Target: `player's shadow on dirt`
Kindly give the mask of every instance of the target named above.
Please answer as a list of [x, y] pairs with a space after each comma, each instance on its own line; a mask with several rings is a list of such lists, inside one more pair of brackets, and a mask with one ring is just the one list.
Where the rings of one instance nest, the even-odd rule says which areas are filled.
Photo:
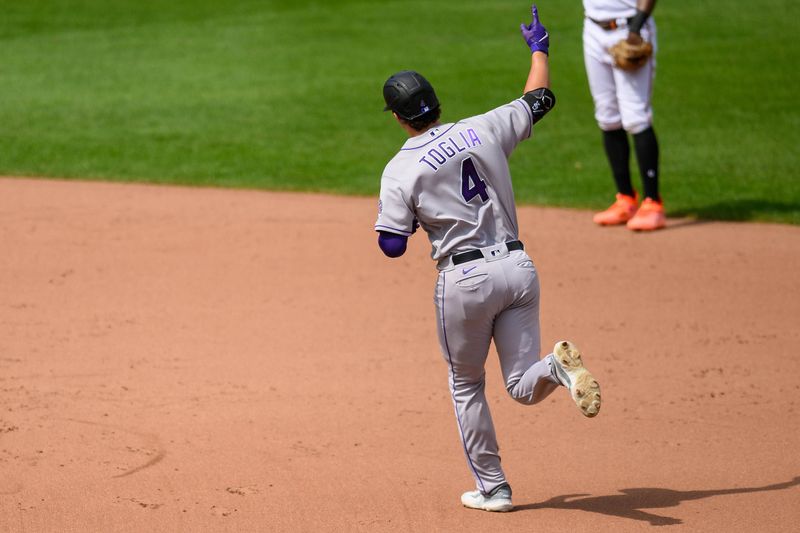
[[776, 214], [800, 216], [800, 204], [758, 199], [743, 199], [715, 203], [707, 205], [690, 207], [678, 210], [669, 210], [668, 217], [687, 217], [702, 220], [749, 221], [764, 217], [764, 215]]
[[680, 491], [661, 488], [633, 488], [620, 490], [621, 494], [602, 496], [593, 496], [585, 494], [574, 494], [558, 496], [544, 502], [515, 506], [515, 511], [548, 508], [578, 510], [597, 513], [646, 522], [654, 526], [676, 525], [683, 523], [680, 519], [659, 515], [641, 510], [674, 507], [685, 501], [707, 498], [714, 496], [781, 490], [800, 485], [800, 475], [790, 481], [759, 487], [752, 487], [712, 490]]

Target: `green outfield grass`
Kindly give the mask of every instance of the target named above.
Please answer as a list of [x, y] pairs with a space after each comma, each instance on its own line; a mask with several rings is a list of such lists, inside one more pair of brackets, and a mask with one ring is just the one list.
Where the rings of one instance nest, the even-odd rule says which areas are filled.
[[[529, 64], [529, 54], [517, 30], [520, 22], [529, 20], [528, 3], [506, 1], [405, 1], [87, 0], [0, 0], [0, 174], [128, 180], [376, 195], [382, 168], [405, 138], [382, 109], [382, 81], [397, 69], [414, 68], [426, 75], [438, 90], [446, 122], [482, 112], [520, 95]], [[661, 144], [663, 194], [670, 214], [727, 219], [800, 223], [800, 114], [797, 67], [800, 47], [793, 35], [800, 8], [796, 0], [731, 1], [716, 3], [679, 0], [658, 3], [659, 48], [655, 98], [655, 124]], [[540, 13], [551, 34], [552, 79], [559, 106], [537, 128], [536, 138], [520, 146], [511, 159], [518, 198], [523, 203], [598, 208], [612, 200], [613, 187], [594, 120], [581, 56], [581, 1], [540, 0]]]

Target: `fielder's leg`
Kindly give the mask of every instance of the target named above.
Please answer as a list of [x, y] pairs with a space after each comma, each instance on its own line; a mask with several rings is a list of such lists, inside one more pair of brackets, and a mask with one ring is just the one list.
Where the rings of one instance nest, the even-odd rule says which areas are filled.
[[658, 189], [659, 153], [657, 140], [652, 125], [653, 113], [651, 104], [656, 64], [655, 56], [657, 48], [655, 23], [650, 18], [642, 29], [642, 37], [654, 45], [654, 53], [646, 64], [636, 71], [630, 72], [614, 69], [614, 75], [620, 112], [624, 129], [633, 136], [635, 152], [642, 181], [645, 198], [660, 201]]
[[602, 131], [604, 148], [618, 192], [629, 197], [635, 197], [636, 195], [632, 185], [630, 170], [630, 148], [627, 134], [622, 127], [615, 129]]
[[642, 180], [645, 198], [634, 216], [626, 224], [629, 229], [637, 231], [648, 231], [660, 229], [666, 226], [665, 214], [659, 191], [659, 149], [652, 123], [651, 97], [655, 70], [655, 24], [650, 19], [642, 31], [642, 37], [654, 44], [654, 54], [644, 66], [633, 72], [616, 71], [618, 95], [624, 128], [633, 135], [636, 155]]
[[623, 118], [618, 100], [618, 92], [617, 81], [611, 58], [607, 50], [613, 40], [621, 38], [621, 31], [607, 32], [587, 19], [584, 24], [583, 38], [585, 67], [590, 90], [594, 103], [596, 121], [602, 132], [604, 149], [617, 190], [616, 201], [606, 210], [598, 213], [593, 217], [594, 222], [601, 225], [613, 225], [624, 224], [634, 216], [637, 206], [636, 194], [631, 182], [630, 167], [630, 148], [627, 134], [623, 128]]
[[652, 126], [651, 126], [633, 136], [636, 156], [643, 184], [644, 196], [660, 202], [661, 200], [659, 189], [659, 149], [656, 135]]

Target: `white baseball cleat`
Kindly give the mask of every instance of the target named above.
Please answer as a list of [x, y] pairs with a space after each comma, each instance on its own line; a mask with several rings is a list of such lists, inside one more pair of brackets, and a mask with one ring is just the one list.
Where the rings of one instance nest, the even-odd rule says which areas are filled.
[[461, 499], [463, 506], [470, 508], [494, 512], [507, 512], [512, 510], [513, 506], [511, 498], [512, 494], [510, 486], [507, 483], [496, 488], [488, 495], [484, 495], [479, 491], [472, 491], [462, 494]]
[[580, 352], [576, 346], [568, 341], [562, 341], [555, 344], [553, 352], [553, 362], [558, 380], [568, 388], [573, 399], [583, 414], [588, 417], [594, 417], [599, 413], [601, 402], [600, 388], [598, 383], [583, 365]]

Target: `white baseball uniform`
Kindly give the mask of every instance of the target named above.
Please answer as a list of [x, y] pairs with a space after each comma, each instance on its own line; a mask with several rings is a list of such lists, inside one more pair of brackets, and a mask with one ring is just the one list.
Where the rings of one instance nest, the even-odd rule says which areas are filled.
[[[509, 250], [506, 244], [518, 239], [518, 226], [508, 158], [519, 142], [531, 136], [534, 119], [530, 105], [520, 98], [484, 114], [453, 123], [441, 125], [408, 140], [386, 167], [382, 176], [379, 209], [375, 229], [406, 236], [413, 232], [415, 218], [428, 235], [439, 271], [434, 298], [441, 351], [449, 369], [449, 381], [458, 427], [467, 461], [479, 490], [486, 494], [507, 482], [501, 466], [494, 426], [484, 392], [485, 376], [484, 366], [491, 340], [495, 342], [507, 390], [514, 399], [525, 404], [534, 404], [549, 395], [558, 385], [550, 358], [540, 359], [539, 286], [537, 272], [529, 256], [522, 250]], [[480, 249], [482, 257], [459, 264], [453, 264], [453, 254]]]
[[[648, 18], [641, 30], [641, 35], [643, 39], [652, 43], [654, 51], [653, 55], [643, 67], [633, 72], [627, 72], [613, 67], [613, 60], [607, 49], [628, 36], [627, 19], [636, 14], [636, 0], [583, 0], [585, 15], [583, 31], [584, 58], [589, 85], [595, 108], [595, 117], [600, 128], [607, 131], [623, 128], [631, 134], [636, 134], [648, 128], [652, 122], [651, 98], [655, 72], [656, 26], [652, 16]], [[615, 21], [616, 29], [605, 29], [594, 21]]]

